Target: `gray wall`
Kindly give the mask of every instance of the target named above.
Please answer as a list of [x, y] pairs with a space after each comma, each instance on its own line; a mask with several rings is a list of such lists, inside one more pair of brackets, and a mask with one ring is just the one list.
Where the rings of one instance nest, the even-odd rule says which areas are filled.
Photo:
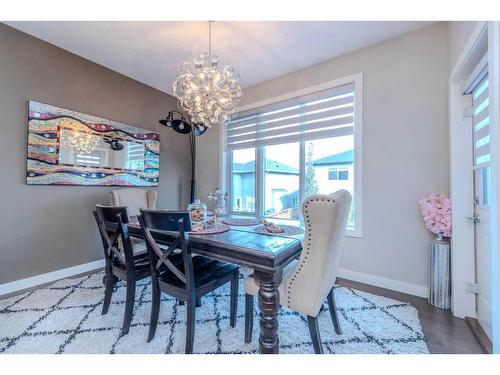
[[[246, 104], [269, 98], [359, 72], [364, 73], [363, 122], [363, 238], [348, 238], [346, 242], [341, 267], [349, 272], [350, 277], [357, 278], [362, 274], [365, 280], [383, 281], [387, 286], [422, 293], [427, 283], [427, 248], [430, 237], [424, 226], [418, 210], [418, 200], [425, 194], [432, 192], [448, 192], [448, 111], [447, 80], [448, 74], [447, 23], [439, 23], [353, 52], [257, 85], [244, 90]], [[213, 184], [218, 176], [218, 164], [206, 163], [198, 167], [204, 170], [200, 190], [206, 190], [203, 182]], [[200, 143], [201, 153], [216, 153], [216, 133], [212, 128], [206, 143]]]
[[201, 200], [207, 202], [207, 193], [220, 186], [219, 173], [219, 148], [220, 150], [219, 128], [213, 127], [207, 130], [202, 136], [197, 138], [197, 154], [196, 177], [197, 186], [196, 191], [197, 195]]
[[31, 99], [121, 122], [161, 132], [160, 184], [158, 189], [158, 207], [165, 208], [185, 207], [189, 198], [189, 177], [190, 169], [187, 148], [187, 138], [161, 127], [157, 122], [171, 109], [175, 109], [175, 101], [173, 97], [63, 50], [4, 25], [0, 24], [0, 179], [1, 199], [0, 222], [0, 284], [11, 281], [93, 261], [102, 259], [102, 248], [91, 212], [93, 205], [99, 202], [107, 203], [110, 187], [31, 186], [25, 185], [27, 117], [27, 100]]

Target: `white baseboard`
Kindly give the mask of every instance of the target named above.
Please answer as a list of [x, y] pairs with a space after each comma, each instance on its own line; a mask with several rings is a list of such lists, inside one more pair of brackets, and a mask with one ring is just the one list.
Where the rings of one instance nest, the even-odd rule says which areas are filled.
[[[96, 261], [87, 263], [55, 271], [23, 279], [18, 280], [0, 285], [0, 296], [6, 295], [52, 282], [65, 278], [88, 272], [94, 271], [104, 267], [105, 263], [103, 259]], [[414, 284], [407, 283], [377, 276], [344, 269], [339, 269], [339, 277], [388, 289], [417, 296], [427, 298], [428, 294], [428, 288]]]
[[413, 295], [420, 297], [427, 298], [428, 296], [428, 288], [423, 286], [408, 283], [395, 280], [373, 275], [358, 272], [345, 269], [339, 269], [338, 276], [346, 279], [371, 285], [396, 291]]
[[47, 273], [3, 284], [0, 284], [0, 296], [6, 295], [52, 282], [65, 278], [71, 277], [80, 274], [96, 270], [104, 267], [105, 263], [104, 259], [95, 261]]

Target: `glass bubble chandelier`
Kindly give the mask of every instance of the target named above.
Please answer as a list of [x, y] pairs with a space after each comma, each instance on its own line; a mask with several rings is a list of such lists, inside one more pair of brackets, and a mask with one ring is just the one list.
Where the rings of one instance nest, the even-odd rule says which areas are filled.
[[200, 123], [207, 127], [211, 127], [217, 125], [224, 125], [229, 123], [232, 115], [236, 114], [238, 110], [238, 106], [243, 96], [242, 91], [239, 85], [239, 75], [232, 67], [228, 66], [220, 67], [218, 57], [212, 54], [211, 47], [211, 30], [213, 21], [209, 21], [209, 53], [203, 53], [192, 61], [187, 62], [182, 65], [177, 77], [172, 86], [174, 94], [178, 99], [178, 105], [180, 109], [188, 113], [193, 123]]
[[84, 132], [74, 131], [70, 130], [66, 130], [62, 140], [64, 145], [79, 154], [89, 154], [93, 152], [100, 142], [100, 138], [94, 135]]

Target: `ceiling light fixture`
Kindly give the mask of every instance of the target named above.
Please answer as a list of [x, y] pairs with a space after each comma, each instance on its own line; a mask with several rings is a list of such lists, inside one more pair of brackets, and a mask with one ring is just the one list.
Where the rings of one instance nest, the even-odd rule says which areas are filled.
[[219, 67], [219, 61], [216, 55], [212, 56], [211, 45], [211, 31], [213, 21], [208, 21], [209, 29], [208, 53], [203, 53], [192, 61], [185, 62], [181, 67], [180, 71], [172, 87], [174, 94], [178, 99], [178, 105], [180, 109], [188, 113], [193, 123], [201, 124], [206, 127], [211, 127], [215, 125], [224, 125], [229, 123], [232, 115], [236, 114], [238, 110], [238, 106], [243, 96], [242, 91], [239, 85], [239, 74], [230, 66]]

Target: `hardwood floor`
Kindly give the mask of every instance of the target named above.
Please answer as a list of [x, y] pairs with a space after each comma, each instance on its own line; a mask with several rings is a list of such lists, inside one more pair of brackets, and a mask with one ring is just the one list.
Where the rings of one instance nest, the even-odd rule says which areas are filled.
[[471, 329], [480, 345], [485, 353], [492, 354], [493, 350], [492, 347], [492, 343], [487, 335], [479, 323], [478, 319], [465, 316], [465, 320]]
[[356, 282], [344, 279], [337, 279], [338, 284], [375, 294], [405, 302], [410, 303], [416, 307], [418, 311], [423, 330], [430, 353], [449, 354], [484, 354], [482, 349], [471, 330], [464, 319], [457, 318], [452, 315], [450, 311], [437, 308], [428, 304], [426, 299], [382, 288]]

